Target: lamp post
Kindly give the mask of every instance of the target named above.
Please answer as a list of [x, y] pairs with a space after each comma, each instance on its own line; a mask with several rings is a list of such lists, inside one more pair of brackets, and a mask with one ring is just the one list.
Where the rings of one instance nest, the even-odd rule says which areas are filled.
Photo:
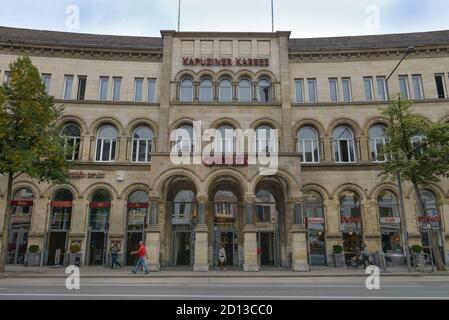
[[[398, 170], [397, 175], [397, 182], [399, 194], [399, 211], [401, 223], [400, 224], [400, 228], [403, 241], [403, 247], [404, 253], [406, 260], [407, 271], [411, 273], [411, 267], [410, 252], [409, 248], [407, 227], [406, 226], [405, 211], [403, 195], [402, 185], [400, 172]], [[415, 51], [415, 48], [412, 46], [407, 48], [407, 49], [403, 56], [396, 66], [391, 72], [389, 76], [386, 79], [386, 88], [389, 102], [390, 100], [390, 95], [388, 82], [391, 77], [400, 65], [409, 54]]]

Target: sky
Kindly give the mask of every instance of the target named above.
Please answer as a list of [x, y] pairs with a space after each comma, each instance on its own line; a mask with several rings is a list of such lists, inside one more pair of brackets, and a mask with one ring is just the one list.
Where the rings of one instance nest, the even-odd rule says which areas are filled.
[[[275, 30], [292, 31], [292, 37], [299, 38], [413, 32], [449, 29], [449, 0], [444, 0], [274, 0], [274, 18]], [[88, 33], [146, 36], [160, 36], [160, 30], [177, 30], [178, 0], [0, 0], [0, 25], [14, 27]], [[271, 21], [270, 0], [181, 0], [181, 31], [240, 31], [271, 32]]]

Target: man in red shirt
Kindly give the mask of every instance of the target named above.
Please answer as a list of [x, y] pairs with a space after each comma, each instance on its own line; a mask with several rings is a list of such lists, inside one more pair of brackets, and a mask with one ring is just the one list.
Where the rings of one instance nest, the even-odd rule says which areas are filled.
[[147, 273], [148, 275], [149, 271], [146, 262], [147, 252], [143, 241], [140, 241], [139, 244], [140, 245], [138, 251], [133, 252], [130, 254], [137, 254], [138, 259], [137, 262], [136, 266], [132, 269], [132, 272], [135, 273], [141, 269], [143, 269], [146, 275]]

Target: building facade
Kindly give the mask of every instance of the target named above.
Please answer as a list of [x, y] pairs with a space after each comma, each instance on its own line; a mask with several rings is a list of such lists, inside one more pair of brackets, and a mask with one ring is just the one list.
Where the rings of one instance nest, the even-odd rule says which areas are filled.
[[[223, 33], [162, 31], [160, 38], [105, 36], [19, 29], [0, 27], [0, 79], [8, 81], [8, 65], [21, 55], [29, 55], [41, 73], [48, 92], [65, 110], [60, 125], [67, 144], [75, 147], [68, 158], [72, 163], [69, 181], [64, 185], [39, 184], [24, 176], [15, 180], [12, 218], [8, 248], [8, 263], [24, 264], [27, 250], [32, 243], [44, 250], [47, 265], [68, 263], [68, 249], [75, 244], [80, 244], [83, 265], [103, 265], [108, 263], [110, 245], [115, 242], [120, 246], [123, 263], [134, 264], [132, 254], [141, 239], [148, 245], [150, 268], [185, 266], [204, 272], [218, 263], [218, 250], [221, 243], [225, 246], [228, 264], [249, 271], [259, 271], [258, 264], [304, 271], [315, 265], [334, 265], [333, 247], [341, 244], [348, 259], [364, 242], [370, 251], [380, 251], [392, 256], [402, 254], [401, 224], [406, 224], [410, 243], [429, 248], [429, 225], [445, 259], [449, 264], [449, 180], [423, 187], [427, 216], [419, 217], [412, 185], [404, 182], [406, 222], [399, 217], [397, 184], [393, 181], [384, 181], [379, 177], [386, 123], [380, 109], [387, 106], [389, 97], [400, 93], [412, 100], [414, 111], [430, 122], [449, 121], [449, 31], [393, 35], [310, 39], [292, 39], [289, 32], [263, 33]], [[198, 156], [208, 143], [203, 138], [209, 128], [221, 133], [213, 142], [215, 150], [231, 152], [231, 162], [210, 162]], [[262, 163], [252, 164], [247, 159], [253, 154], [277, 165], [275, 172], [262, 174]], [[0, 177], [0, 226], [3, 222], [6, 188], [5, 177]], [[257, 135], [242, 143], [231, 137], [233, 132], [253, 130]], [[387, 77], [410, 45], [416, 48], [387, 82]], [[245, 150], [240, 159], [237, 151], [244, 146]]]

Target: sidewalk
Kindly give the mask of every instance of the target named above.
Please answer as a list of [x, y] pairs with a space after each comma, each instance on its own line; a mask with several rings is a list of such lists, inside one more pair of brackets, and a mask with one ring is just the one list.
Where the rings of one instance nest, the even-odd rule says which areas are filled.
[[[142, 273], [132, 274], [130, 266], [123, 269], [112, 269], [104, 267], [82, 267], [80, 270], [82, 277], [91, 278], [137, 278], [141, 277], [162, 278], [262, 278], [276, 278], [339, 277], [366, 277], [365, 269], [355, 269], [324, 267], [313, 267], [311, 272], [294, 272], [287, 269], [283, 269], [267, 268], [259, 272], [245, 272], [240, 268], [231, 268], [224, 271], [220, 271], [215, 268], [210, 268], [210, 272], [194, 272], [190, 269], [186, 268], [163, 268], [158, 272], [151, 272], [148, 276]], [[0, 278], [63, 278], [67, 277], [64, 267], [46, 267], [40, 268], [17, 266], [6, 266], [6, 274], [0, 274]], [[404, 268], [393, 268], [381, 273], [384, 276], [410, 276], [414, 277], [433, 276], [449, 276], [449, 271], [443, 272], [415, 272], [407, 273]]]

